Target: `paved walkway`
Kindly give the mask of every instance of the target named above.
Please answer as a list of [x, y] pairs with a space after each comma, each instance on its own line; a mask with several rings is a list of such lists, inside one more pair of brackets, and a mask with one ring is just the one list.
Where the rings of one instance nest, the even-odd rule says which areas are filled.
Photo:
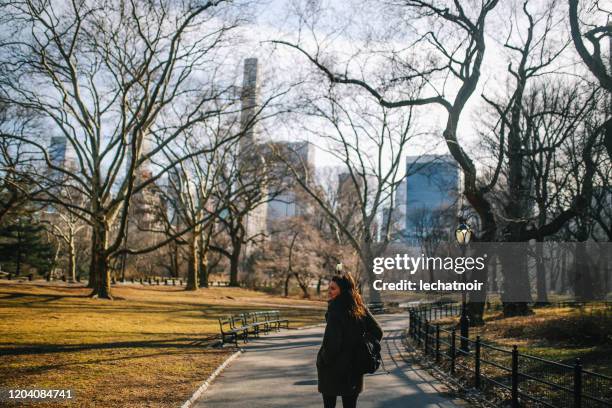
[[[317, 391], [317, 382], [315, 362], [317, 352], [321, 342], [324, 328], [318, 327], [302, 330], [287, 330], [265, 336], [248, 343], [243, 354], [237, 359], [217, 378], [195, 406], [199, 408], [226, 408], [247, 407], [251, 408], [286, 407], [322, 407], [321, 395]], [[461, 406], [444, 395], [444, 388], [427, 373], [414, 367], [402, 358], [403, 349], [401, 334], [408, 324], [408, 314], [377, 315], [385, 333], [382, 346], [384, 362], [389, 373], [385, 373], [382, 368], [375, 374], [366, 376], [364, 389], [358, 400], [358, 407], [382, 407], [386, 408], [425, 407], [453, 408]], [[339, 397], [337, 406], [342, 407]]]

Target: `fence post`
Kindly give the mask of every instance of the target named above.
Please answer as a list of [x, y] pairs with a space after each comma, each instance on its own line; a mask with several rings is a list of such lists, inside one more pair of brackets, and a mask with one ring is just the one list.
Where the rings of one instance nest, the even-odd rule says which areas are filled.
[[440, 357], [440, 328], [439, 324], [436, 324], [436, 342], [435, 347], [436, 347], [435, 351], [435, 355], [436, 363], [439, 363]]
[[580, 408], [582, 399], [582, 367], [580, 358], [577, 358], [574, 367], [574, 408]]
[[475, 388], [480, 388], [480, 357], [481, 349], [480, 336], [476, 336], [475, 349]]
[[409, 334], [413, 339], [414, 337], [414, 315], [412, 310], [410, 310], [409, 313]]
[[428, 352], [429, 336], [429, 323], [426, 319], [424, 326], [425, 333], [424, 346], [424, 353], [426, 357]]
[[518, 383], [519, 379], [518, 370], [518, 352], [517, 347], [518, 346], [514, 345], [512, 351], [512, 362], [511, 385], [512, 408], [519, 408], [518, 399]]
[[455, 365], [456, 345], [456, 332], [454, 327], [451, 331], [451, 374], [454, 374], [455, 370]]

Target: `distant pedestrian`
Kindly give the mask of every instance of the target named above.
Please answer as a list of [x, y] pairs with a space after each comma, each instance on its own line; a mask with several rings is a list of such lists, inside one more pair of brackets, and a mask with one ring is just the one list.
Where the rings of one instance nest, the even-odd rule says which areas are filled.
[[337, 396], [341, 396], [343, 408], [354, 408], [359, 394], [363, 388], [363, 375], [354, 367], [355, 355], [356, 350], [365, 330], [380, 341], [383, 335], [382, 329], [364, 304], [351, 275], [348, 274], [333, 276], [328, 289], [328, 309], [326, 315], [327, 323], [322, 344], [317, 356], [318, 391], [323, 394], [324, 408], [335, 408]]

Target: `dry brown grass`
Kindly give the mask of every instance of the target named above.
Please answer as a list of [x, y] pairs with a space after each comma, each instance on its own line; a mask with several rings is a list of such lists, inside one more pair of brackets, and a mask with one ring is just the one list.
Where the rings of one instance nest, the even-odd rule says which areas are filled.
[[[533, 315], [504, 318], [501, 312], [492, 311], [485, 314], [485, 326], [470, 328], [470, 338], [481, 337], [483, 344], [480, 350], [482, 379], [481, 390], [498, 406], [508, 406], [509, 392], [493, 384], [492, 380], [510, 386], [512, 361], [510, 350], [516, 344], [519, 352], [518, 369], [521, 374], [519, 388], [522, 394], [547, 401], [550, 406], [571, 406], [573, 399], [572, 390], [574, 378], [574, 366], [577, 357], [581, 359], [584, 370], [612, 377], [612, 313], [603, 303], [594, 303], [581, 308], [559, 307], [535, 308]], [[582, 375], [583, 398], [586, 405], [593, 403], [592, 397], [606, 402], [612, 398], [612, 381], [584, 371]], [[455, 375], [469, 387], [474, 385], [474, 345], [468, 357], [461, 353], [457, 354]], [[458, 326], [459, 317], [449, 317], [434, 321], [444, 327]], [[446, 370], [450, 369], [450, 360], [445, 357], [440, 361]], [[447, 344], [441, 344], [442, 356], [449, 350]], [[549, 363], [540, 359], [561, 363], [561, 365]], [[444, 331], [442, 338], [447, 340], [448, 334]], [[484, 343], [493, 346], [485, 348]]]
[[[585, 369], [612, 376], [612, 313], [601, 303], [587, 306], [583, 308], [563, 307], [553, 307], [533, 308], [534, 315], [504, 318], [501, 312], [489, 312], [485, 314], [485, 325], [481, 327], [471, 327], [470, 338], [480, 335], [484, 342], [510, 349], [513, 345], [517, 345], [520, 353], [526, 354], [570, 365], [574, 364], [576, 358], [580, 358]], [[435, 322], [443, 325], [458, 324], [458, 317], [441, 319]]]
[[127, 285], [114, 288], [115, 301], [88, 298], [89, 290], [80, 286], [39, 283], [16, 283], [4, 281], [0, 283], [0, 353], [2, 360], [0, 367], [0, 387], [73, 389], [77, 398], [69, 403], [45, 404], [43, 406], [98, 407], [158, 407], [179, 406], [222, 361], [233, 349], [211, 349], [205, 347], [219, 330], [217, 318], [222, 315], [256, 309], [280, 309], [282, 315], [289, 318], [293, 327], [322, 322], [325, 303], [277, 297], [239, 288], [211, 288], [188, 293], [178, 287]]

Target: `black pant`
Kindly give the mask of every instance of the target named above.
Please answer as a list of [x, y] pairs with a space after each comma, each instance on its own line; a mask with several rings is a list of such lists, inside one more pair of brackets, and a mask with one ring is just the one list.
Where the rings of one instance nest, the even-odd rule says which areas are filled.
[[[356, 408], [356, 404], [358, 396], [358, 394], [353, 395], [345, 395], [341, 396], [342, 400], [342, 404], [343, 408]], [[324, 408], [335, 408], [336, 404], [337, 396], [333, 395], [324, 395], [323, 393]]]

